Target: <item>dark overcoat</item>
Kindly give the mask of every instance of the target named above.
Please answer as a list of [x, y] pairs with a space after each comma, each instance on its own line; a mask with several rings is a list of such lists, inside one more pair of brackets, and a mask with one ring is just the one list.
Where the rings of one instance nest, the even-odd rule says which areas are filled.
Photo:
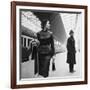
[[75, 46], [75, 41], [73, 37], [74, 36], [72, 36], [68, 38], [67, 43], [67, 63], [72, 64], [76, 64], [75, 53], [76, 53]]

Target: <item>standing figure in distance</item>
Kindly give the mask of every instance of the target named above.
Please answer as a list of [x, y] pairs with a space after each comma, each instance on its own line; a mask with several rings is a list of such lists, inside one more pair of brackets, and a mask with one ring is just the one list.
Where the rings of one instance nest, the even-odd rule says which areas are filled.
[[70, 34], [70, 36], [67, 41], [67, 62], [69, 65], [69, 69], [70, 73], [73, 73], [74, 71], [74, 64], [76, 64], [75, 53], [76, 55], [75, 42], [73, 34], [74, 36], [74, 32], [71, 30], [69, 34]]
[[44, 27], [41, 31], [37, 33], [37, 37], [40, 43], [39, 47], [38, 48], [38, 65], [39, 63], [37, 73], [42, 76], [44, 77], [48, 77], [49, 73], [49, 71], [50, 61], [55, 52], [54, 46], [54, 42], [52, 33], [49, 31], [50, 27], [49, 21], [45, 21], [44, 26], [42, 27]]

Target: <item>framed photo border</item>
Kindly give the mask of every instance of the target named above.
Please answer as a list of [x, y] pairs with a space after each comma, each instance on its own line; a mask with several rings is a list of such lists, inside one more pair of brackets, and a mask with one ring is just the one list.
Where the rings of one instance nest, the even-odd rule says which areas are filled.
[[[87, 19], [88, 21], [88, 7], [83, 5], [74, 5], [64, 4], [60, 4], [44, 3], [40, 3], [28, 2], [12, 1], [11, 4], [11, 35], [10, 40], [11, 38], [10, 47], [11, 55], [10, 53], [11, 57], [11, 87], [12, 89], [19, 88], [26, 88], [39, 87], [58, 86], [74, 85], [87, 84], [88, 82], [88, 63], [87, 56], [88, 58], [88, 53], [87, 49], [88, 51], [88, 45], [87, 47], [88, 43], [88, 39], [87, 41], [88, 34], [86, 33], [88, 33], [87, 29], [88, 25], [87, 21], [88, 23]], [[84, 25], [85, 25], [84, 32], [85, 37], [84, 40], [84, 45], [85, 43], [84, 48], [85, 52], [84, 53], [85, 56], [84, 61], [84, 66], [85, 64], [84, 71], [85, 71], [84, 74], [84, 81], [67, 82], [62, 82], [58, 83], [58, 82], [51, 83], [35, 84], [31, 84], [17, 85], [16, 82], [16, 76], [17, 78], [16, 74], [17, 76], [16, 72], [17, 74], [16, 69], [16, 6], [30, 6], [45, 7], [60, 8], [71, 8], [80, 9], [84, 9], [85, 16], [84, 20], [85, 18], [84, 22], [85, 20]]]

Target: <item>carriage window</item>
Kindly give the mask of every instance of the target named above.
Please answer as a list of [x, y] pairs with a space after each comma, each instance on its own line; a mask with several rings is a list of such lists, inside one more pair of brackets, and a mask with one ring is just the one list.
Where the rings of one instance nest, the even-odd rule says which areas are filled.
[[23, 37], [21, 37], [21, 43], [23, 46]]
[[24, 38], [24, 47], [26, 47], [26, 38]]
[[28, 45], [29, 47], [30, 40], [29, 38], [28, 41]]

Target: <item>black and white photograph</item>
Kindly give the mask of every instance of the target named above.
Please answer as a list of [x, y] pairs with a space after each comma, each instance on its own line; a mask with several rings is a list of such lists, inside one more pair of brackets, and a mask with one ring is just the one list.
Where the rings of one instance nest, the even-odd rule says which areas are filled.
[[81, 39], [82, 23], [82, 12], [64, 11], [49, 11], [43, 10], [45, 11], [35, 10], [25, 9], [21, 9], [19, 13], [20, 15], [20, 73], [21, 71], [20, 76], [21, 79], [34, 78], [39, 78], [58, 77], [64, 77], [68, 76], [70, 78], [74, 76], [77, 77], [77, 78], [82, 76], [82, 68], [81, 49], [81, 43], [82, 37]]
[[81, 35], [80, 35], [82, 28], [82, 24], [81, 26], [82, 18], [81, 20], [82, 13], [80, 12], [68, 12], [62, 11], [58, 12], [54, 11], [48, 11], [30, 10], [22, 9], [24, 10], [20, 10], [20, 50], [20, 73], [21, 71], [20, 76], [21, 79], [28, 78], [37, 78], [60, 77], [70, 76], [69, 77], [75, 76], [80, 77], [82, 74], [82, 60], [80, 59], [81, 51], [81, 47], [80, 49], [81, 43]]
[[84, 81], [85, 77], [85, 48], [85, 40], [84, 42], [85, 36], [85, 13], [84, 9], [71, 8], [53, 7], [49, 7], [25, 6], [19, 6], [19, 4], [16, 8], [16, 77], [17, 75], [16, 79], [17, 85], [30, 84], [34, 84], [53, 83], [72, 82], [75, 82]]

